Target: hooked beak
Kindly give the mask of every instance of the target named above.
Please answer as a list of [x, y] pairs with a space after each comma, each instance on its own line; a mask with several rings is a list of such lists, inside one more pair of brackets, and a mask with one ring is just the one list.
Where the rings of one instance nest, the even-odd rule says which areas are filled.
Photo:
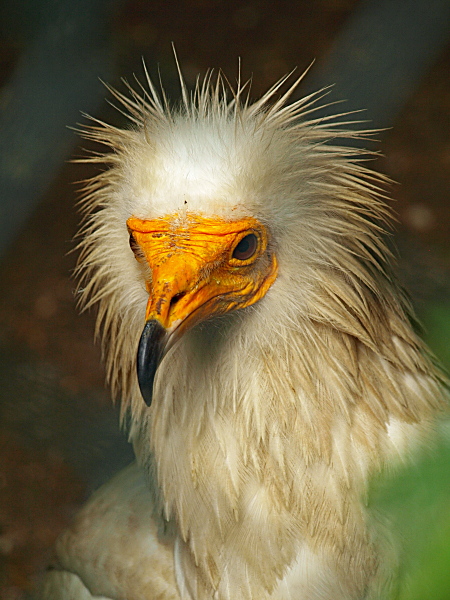
[[[165, 291], [156, 293], [148, 302], [146, 322], [139, 342], [137, 356], [137, 373], [140, 390], [146, 405], [150, 406], [152, 401], [154, 382], [157, 370], [164, 357], [188, 329], [192, 328], [195, 324], [206, 319], [214, 314], [223, 314], [226, 310], [216, 299], [212, 294], [210, 286], [200, 284], [200, 289], [190, 293], [177, 293], [179, 282], [172, 282], [171, 286], [167, 281], [163, 284]], [[183, 298], [179, 302], [175, 301], [179, 297]], [[158, 289], [162, 286], [154, 285]]]
[[164, 357], [176, 343], [186, 329], [186, 323], [184, 322], [166, 329], [157, 319], [151, 318], [146, 322], [139, 341], [137, 356], [137, 374], [139, 387], [143, 398], [149, 408], [152, 402], [154, 382], [157, 370]]
[[153, 319], [146, 322], [144, 329], [140, 338], [137, 356], [137, 373], [140, 390], [143, 398], [148, 407], [151, 405], [153, 394], [153, 385], [157, 369], [165, 353], [165, 349], [167, 342], [167, 332], [157, 320]]

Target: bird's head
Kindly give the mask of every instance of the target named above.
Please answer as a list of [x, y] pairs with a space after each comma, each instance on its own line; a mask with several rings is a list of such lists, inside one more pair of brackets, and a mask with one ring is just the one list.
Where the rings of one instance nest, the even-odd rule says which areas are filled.
[[319, 93], [286, 105], [298, 81], [283, 95], [278, 94], [284, 78], [254, 104], [243, 98], [245, 86], [238, 85], [228, 99], [227, 85], [219, 75], [213, 86], [210, 76], [198, 84], [190, 98], [182, 80], [183, 100], [179, 108], [170, 108], [148, 81], [149, 92], [130, 98], [112, 91], [128, 110], [133, 127], [126, 131], [99, 123], [88, 128], [84, 135], [112, 147], [112, 152], [89, 159], [110, 166], [88, 183], [85, 200], [86, 223], [82, 231], [81, 254], [78, 268], [82, 283], [82, 300], [86, 306], [99, 303], [98, 327], [104, 336], [108, 371], [114, 390], [137, 403], [137, 379], [146, 404], [151, 404], [156, 370], [169, 350], [196, 325], [239, 313], [243, 319], [257, 310], [265, 317], [255, 321], [251, 335], [267, 341], [281, 328], [301, 329], [308, 322], [331, 325], [373, 347], [384, 318], [371, 299], [381, 296], [386, 305], [399, 306], [385, 273], [387, 252], [379, 235], [389, 213], [378, 195], [378, 178], [359, 161], [358, 151], [333, 145], [337, 125], [340, 137], [357, 135], [344, 130], [338, 121], [310, 118]]
[[154, 378], [159, 362], [185, 331], [201, 321], [241, 308], [251, 306], [265, 295], [277, 276], [277, 261], [275, 252], [272, 248], [269, 229], [256, 219], [248, 217], [230, 220], [219, 217], [204, 217], [199, 214], [186, 212], [182, 217], [177, 212], [154, 219], [129, 218], [127, 223], [130, 234], [130, 244], [137, 261], [143, 262], [147, 273], [145, 283], [149, 296], [146, 311], [146, 324], [140, 339], [137, 360], [137, 371], [139, 384], [144, 399], [149, 406], [152, 398]]

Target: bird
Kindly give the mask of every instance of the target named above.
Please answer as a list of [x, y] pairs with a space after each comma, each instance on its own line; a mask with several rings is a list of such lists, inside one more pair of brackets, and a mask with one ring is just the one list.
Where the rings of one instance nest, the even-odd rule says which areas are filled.
[[253, 102], [248, 82], [230, 83], [223, 74], [210, 71], [189, 90], [179, 68], [181, 102], [173, 105], [145, 72], [146, 82], [122, 92], [109, 88], [131, 123], [124, 129], [93, 119], [82, 134], [107, 148], [84, 159], [101, 168], [84, 186], [77, 276], [82, 310], [97, 307], [96, 335], [101, 339], [108, 380], [133, 446], [137, 460], [94, 493], [56, 543], [55, 557], [45, 577], [40, 596], [45, 600], [385, 600], [395, 593], [399, 558], [396, 539], [384, 517], [372, 511], [367, 497], [373, 476], [403, 463], [432, 436], [436, 421], [447, 402], [445, 378], [417, 331], [413, 309], [395, 274], [394, 258], [386, 240], [393, 218], [386, 200], [386, 178], [366, 165], [370, 154], [350, 145], [368, 133], [353, 131], [346, 113], [324, 118], [315, 112], [327, 91], [321, 90], [292, 101], [303, 75], [289, 83], [290, 73]]

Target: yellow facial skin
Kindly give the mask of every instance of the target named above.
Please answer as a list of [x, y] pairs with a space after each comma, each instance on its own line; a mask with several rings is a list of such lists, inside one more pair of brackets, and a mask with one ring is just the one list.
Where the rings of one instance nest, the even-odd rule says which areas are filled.
[[207, 318], [251, 305], [263, 297], [276, 279], [278, 267], [275, 253], [269, 250], [269, 233], [261, 223], [250, 217], [228, 222], [218, 217], [208, 218], [189, 213], [180, 217], [177, 213], [149, 221], [132, 217], [126, 222], [130, 233], [130, 244], [138, 261], [146, 261], [150, 269], [151, 277], [146, 282], [149, 298], [146, 313], [146, 321], [156, 320], [169, 332], [176, 330], [180, 334], [197, 323]]

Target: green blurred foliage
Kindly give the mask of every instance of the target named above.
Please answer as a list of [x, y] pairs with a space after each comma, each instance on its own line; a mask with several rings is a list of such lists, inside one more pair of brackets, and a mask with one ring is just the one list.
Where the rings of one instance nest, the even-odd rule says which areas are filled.
[[415, 464], [402, 470], [397, 476], [378, 483], [372, 494], [371, 504], [388, 516], [396, 537], [400, 539], [402, 572], [399, 600], [450, 600], [450, 425], [446, 424], [440, 431], [440, 440], [436, 447], [428, 450]]
[[[437, 440], [434, 446], [425, 450], [420, 457], [415, 459], [413, 465], [403, 469], [395, 476], [377, 482], [371, 495], [371, 504], [387, 515], [395, 535], [400, 539], [401, 549], [401, 582], [398, 600], [450, 600], [450, 417], [447, 413], [440, 425]], [[421, 317], [426, 329], [426, 340], [433, 351], [439, 358], [448, 372], [450, 368], [450, 304], [436, 304], [428, 307]]]

